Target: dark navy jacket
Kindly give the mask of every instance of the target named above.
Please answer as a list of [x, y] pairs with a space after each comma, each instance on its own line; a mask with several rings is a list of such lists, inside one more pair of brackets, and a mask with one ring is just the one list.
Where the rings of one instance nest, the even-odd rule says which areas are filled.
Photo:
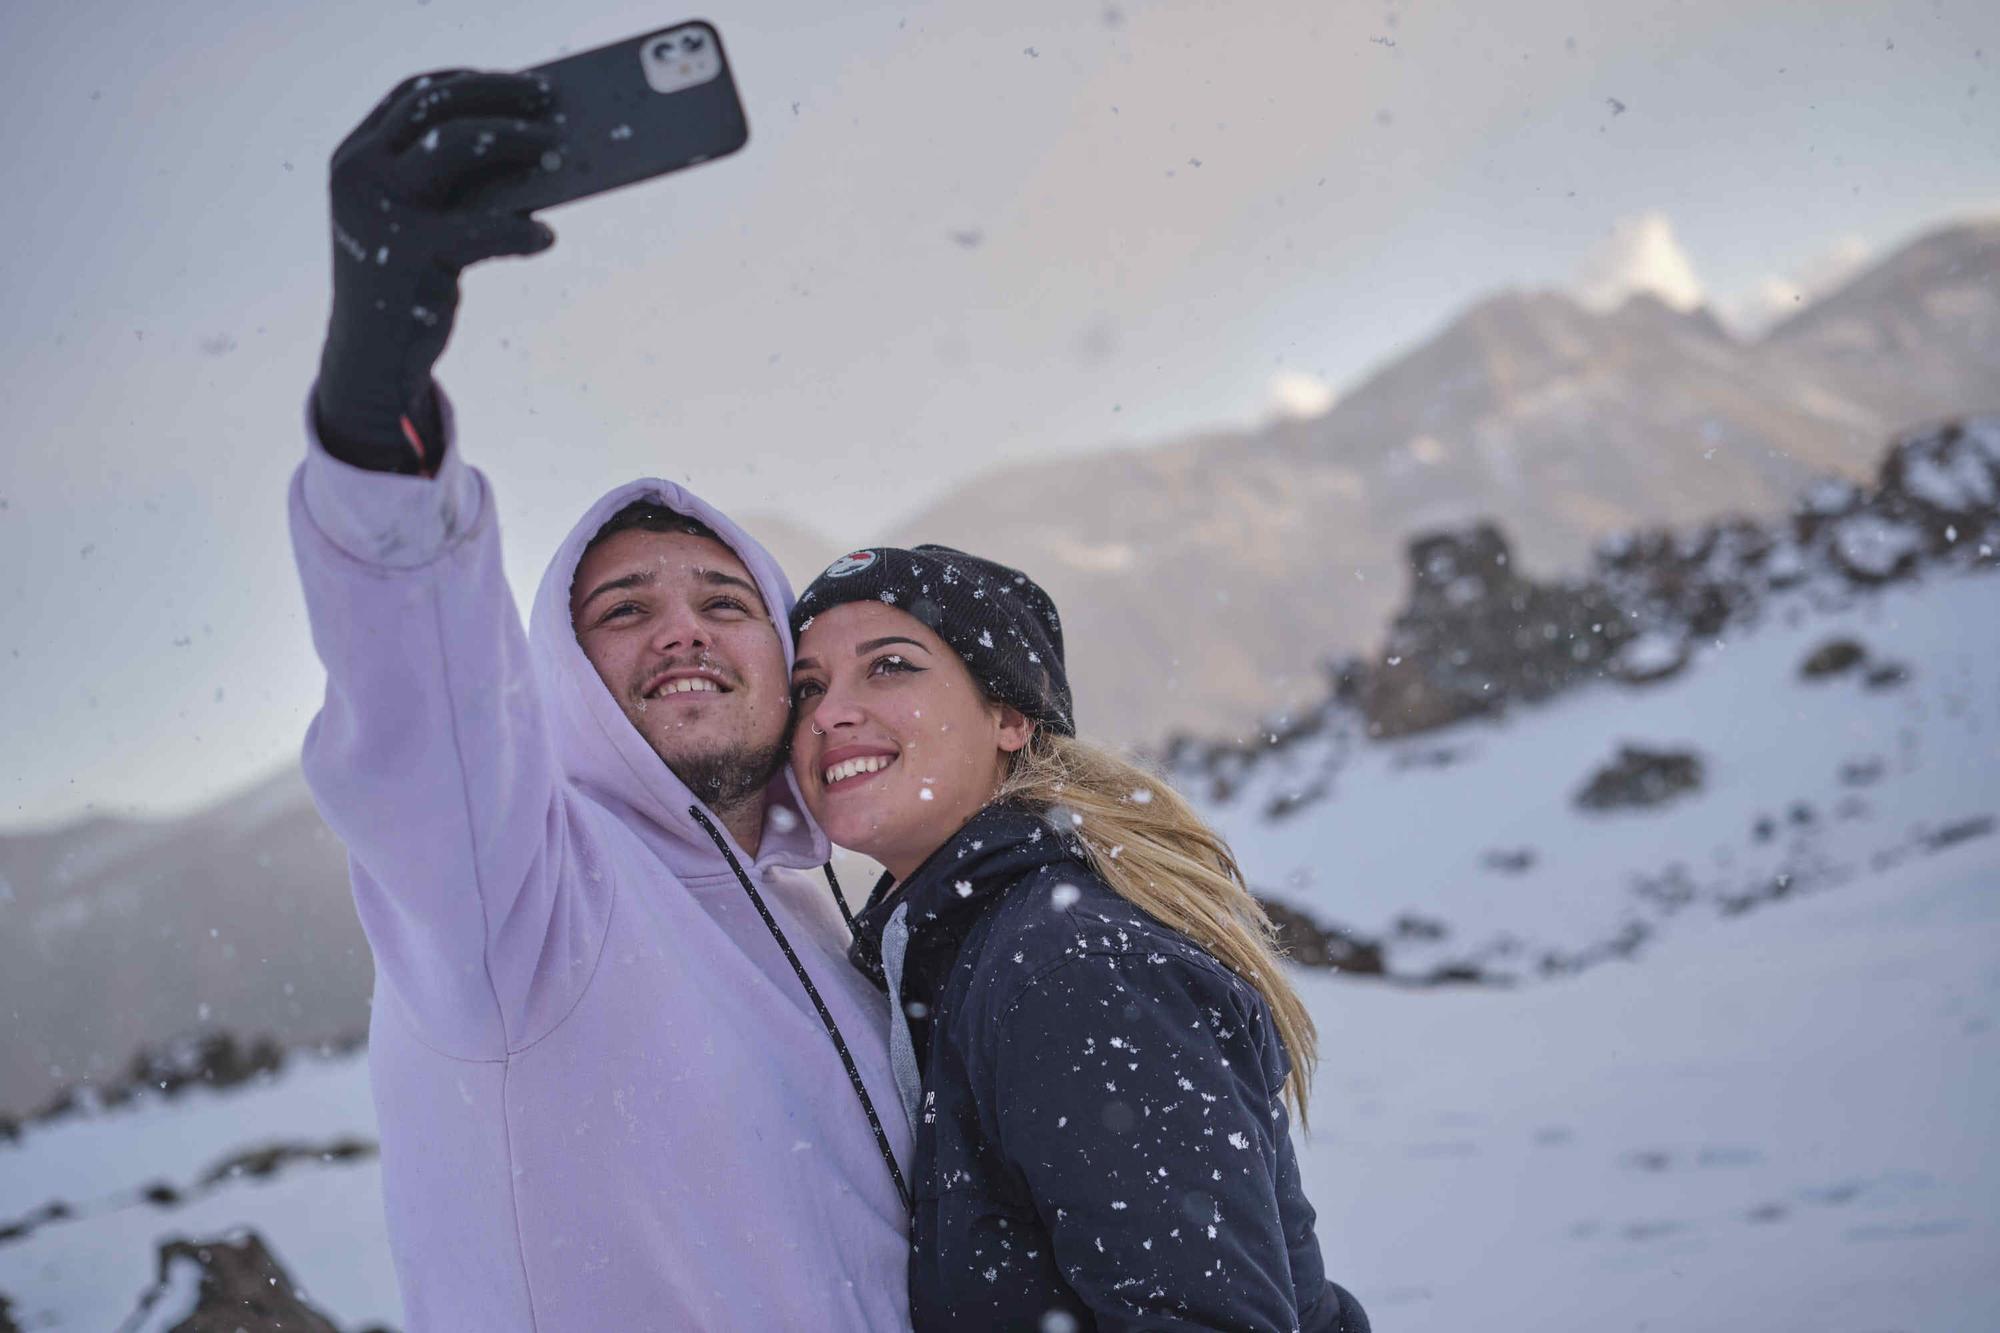
[[989, 806], [898, 887], [884, 880], [857, 922], [854, 962], [880, 982], [881, 931], [898, 903], [911, 903], [903, 992], [924, 1089], [915, 1146], [910, 1294], [916, 1329], [1253, 1330], [1366, 1333], [1366, 1315], [1326, 1278], [1280, 1095], [1288, 1064], [1270, 1013], [1258, 993], [1189, 940], [1130, 905], [1094, 874], [1080, 850], [1037, 817], [1019, 810]]

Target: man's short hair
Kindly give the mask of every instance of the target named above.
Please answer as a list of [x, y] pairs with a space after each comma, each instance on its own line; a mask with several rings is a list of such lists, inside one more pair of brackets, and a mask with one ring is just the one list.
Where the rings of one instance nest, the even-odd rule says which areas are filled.
[[713, 528], [696, 518], [679, 513], [652, 499], [640, 499], [627, 504], [608, 519], [593, 536], [582, 553], [583, 558], [599, 545], [618, 533], [634, 529], [655, 532], [682, 533], [712, 540], [728, 549], [729, 545]]

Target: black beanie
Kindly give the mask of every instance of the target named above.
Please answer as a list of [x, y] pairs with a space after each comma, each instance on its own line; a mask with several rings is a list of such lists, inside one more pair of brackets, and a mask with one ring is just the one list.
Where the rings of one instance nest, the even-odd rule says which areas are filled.
[[959, 654], [990, 698], [1014, 707], [1026, 717], [1061, 734], [1074, 736], [1073, 703], [1065, 668], [1061, 621], [1049, 595], [1022, 572], [945, 546], [925, 544], [912, 549], [879, 547], [852, 551], [834, 562], [801, 593], [790, 618], [794, 637], [803, 633], [815, 616], [841, 604], [877, 600], [915, 616]]

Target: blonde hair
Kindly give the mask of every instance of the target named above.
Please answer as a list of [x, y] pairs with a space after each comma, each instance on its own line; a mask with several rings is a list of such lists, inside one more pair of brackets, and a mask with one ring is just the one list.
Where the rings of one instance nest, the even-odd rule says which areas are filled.
[[1302, 1127], [1306, 1122], [1306, 1103], [1317, 1056], [1317, 1034], [1311, 1016], [1284, 975], [1274, 927], [1249, 890], [1229, 846], [1171, 786], [1145, 770], [1095, 746], [1039, 728], [1018, 754], [995, 799], [1043, 813], [1058, 809], [1072, 817], [1095, 872], [1124, 899], [1196, 943], [1258, 992], [1272, 1013], [1292, 1067], [1283, 1090]]

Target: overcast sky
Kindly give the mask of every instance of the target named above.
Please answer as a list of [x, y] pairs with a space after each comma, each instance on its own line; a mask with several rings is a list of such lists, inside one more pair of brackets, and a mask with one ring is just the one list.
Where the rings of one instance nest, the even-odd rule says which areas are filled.
[[[562, 239], [548, 256], [475, 270], [440, 378], [460, 404], [464, 452], [495, 479], [515, 589], [526, 596], [559, 536], [597, 493], [637, 474], [683, 478], [735, 513], [783, 515], [853, 545], [997, 461], [1134, 444], [1324, 405], [1330, 393], [1493, 286], [1559, 285], [1606, 300], [1638, 281], [1743, 319], [1939, 221], [2000, 206], [2000, 7], [1989, 0], [1703, 0], [1205, 3], [1079, 0], [863, 5], [725, 3], [701, 8], [725, 36], [753, 127], [750, 145], [733, 159], [548, 215]], [[12, 186], [0, 195], [0, 374], [7, 417], [0, 503], [0, 828], [100, 811], [165, 813], [210, 800], [293, 757], [321, 686], [290, 564], [281, 506], [326, 309], [325, 156], [346, 130], [401, 75], [446, 65], [524, 66], [684, 18], [673, 7], [355, 0], [342, 6], [182, 0], [135, 4], [22, 0], [0, 11], [0, 97]]]

